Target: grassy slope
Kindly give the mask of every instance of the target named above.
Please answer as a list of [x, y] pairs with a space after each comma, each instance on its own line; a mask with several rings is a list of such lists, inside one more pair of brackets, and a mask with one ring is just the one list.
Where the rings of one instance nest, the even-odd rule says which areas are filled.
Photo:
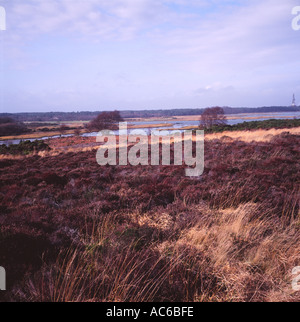
[[192, 180], [184, 177], [184, 167], [98, 167], [95, 158], [95, 152], [70, 153], [42, 158], [35, 156], [23, 159], [21, 168], [18, 160], [0, 160], [0, 211], [0, 262], [9, 271], [8, 284], [10, 292], [6, 295], [12, 300], [95, 301], [251, 301], [300, 300], [299, 293], [293, 293], [291, 287], [291, 270], [300, 262], [299, 205], [299, 155], [299, 136], [282, 134], [269, 142], [247, 143], [239, 141], [206, 141], [205, 172], [199, 180]]

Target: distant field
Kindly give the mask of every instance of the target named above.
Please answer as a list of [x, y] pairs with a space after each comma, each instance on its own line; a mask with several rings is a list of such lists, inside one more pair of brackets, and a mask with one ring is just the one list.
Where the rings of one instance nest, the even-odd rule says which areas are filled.
[[[173, 121], [200, 121], [201, 117], [201, 115], [189, 115], [185, 116], [181, 116], [163, 117], [139, 118], [128, 119], [132, 122], [143, 122], [160, 121], [164, 122]], [[251, 114], [243, 113], [244, 114], [234, 115], [226, 115], [227, 120], [245, 119], [243, 120], [264, 119], [269, 119], [281, 113], [259, 113], [254, 116], [251, 116]], [[288, 119], [292, 119], [295, 117], [292, 113], [291, 115], [286, 115], [285, 118]]]
[[[102, 111], [89, 112], [88, 111], [78, 112], [59, 112], [37, 113], [0, 113], [0, 117], [11, 117], [23, 122], [47, 122], [51, 121], [58, 122], [63, 122], [67, 123], [71, 121], [89, 121], [96, 117], [99, 113], [104, 112]], [[147, 110], [137, 110], [121, 111], [121, 116], [126, 119], [144, 119], [153, 118], [158, 119], [162, 117], [165, 118], [171, 118], [175, 116], [200, 115], [204, 112], [204, 108], [184, 108], [180, 109]], [[224, 107], [225, 114], [231, 115], [236, 114], [279, 113], [300, 112], [300, 107], [282, 106], [273, 106], [269, 107], [250, 108], [244, 107], [238, 108]]]

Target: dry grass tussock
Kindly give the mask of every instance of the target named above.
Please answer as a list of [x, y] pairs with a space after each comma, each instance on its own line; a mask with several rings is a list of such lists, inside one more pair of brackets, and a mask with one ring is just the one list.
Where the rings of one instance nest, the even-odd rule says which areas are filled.
[[254, 141], [259, 142], [270, 142], [274, 136], [275, 136], [279, 135], [285, 132], [289, 132], [291, 134], [296, 135], [300, 134], [300, 128], [293, 128], [289, 129], [275, 129], [265, 130], [243, 131], [235, 131], [233, 132], [227, 131], [220, 133], [207, 134], [205, 137], [208, 140], [221, 139], [224, 137], [228, 137], [234, 140], [238, 140], [246, 142], [250, 142]]
[[[55, 264], [50, 266], [44, 265], [43, 269], [32, 279], [28, 281], [25, 288], [16, 294], [23, 299], [34, 301], [117, 301], [267, 301], [300, 301], [300, 294], [293, 291], [291, 287], [291, 270], [300, 263], [300, 240], [299, 229], [300, 219], [299, 215], [288, 222], [274, 217], [261, 205], [248, 203], [235, 208], [220, 210], [212, 210], [204, 204], [191, 206], [188, 213], [182, 213], [175, 217], [168, 213], [129, 214], [127, 220], [137, 223], [135, 228], [119, 229], [117, 216], [112, 217], [106, 216], [99, 221], [94, 219], [92, 228], [85, 227], [81, 233], [80, 246], [72, 247], [66, 252], [61, 252]], [[158, 231], [161, 241], [155, 240], [152, 235], [151, 240], [145, 241], [146, 236], [135, 235], [138, 229], [147, 229]]]
[[[201, 218], [196, 225], [186, 230], [174, 246], [178, 253], [185, 248], [191, 247], [196, 254], [207, 254], [204, 263], [210, 262], [207, 268], [215, 277], [218, 281], [218, 285], [209, 297], [207, 291], [197, 295], [194, 300], [250, 301], [295, 301], [300, 299], [299, 293], [292, 292], [291, 283], [291, 270], [299, 263], [300, 257], [299, 217], [287, 225], [265, 215], [259, 206], [250, 203], [241, 206], [236, 209], [226, 209], [221, 211], [209, 220]], [[226, 290], [225, 294], [222, 290]]]

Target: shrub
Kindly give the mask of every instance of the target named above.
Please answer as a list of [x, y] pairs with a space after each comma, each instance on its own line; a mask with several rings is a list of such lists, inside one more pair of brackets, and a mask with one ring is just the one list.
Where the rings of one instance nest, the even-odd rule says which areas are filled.
[[87, 124], [87, 128], [92, 131], [111, 130], [113, 130], [117, 129], [117, 123], [122, 122], [123, 120], [121, 116], [119, 111], [116, 111], [112, 112], [104, 112], [100, 114], [94, 119], [89, 123]]
[[227, 131], [240, 131], [247, 130], [268, 129], [276, 128], [278, 129], [287, 128], [291, 128], [300, 127], [300, 119], [284, 120], [270, 119], [272, 120], [259, 121], [245, 122], [234, 125], [225, 125], [213, 126], [210, 128], [206, 128], [206, 133], [215, 133]]
[[6, 136], [23, 134], [24, 133], [29, 132], [29, 130], [23, 123], [19, 123], [10, 118], [6, 117], [2, 117], [4, 118], [0, 118], [0, 136]]
[[10, 146], [2, 145], [0, 147], [0, 154], [22, 155], [26, 155], [30, 154], [34, 152], [45, 151], [50, 151], [50, 147], [43, 141], [38, 140], [32, 142], [28, 140], [27, 141], [23, 141], [18, 144], [8, 145]]

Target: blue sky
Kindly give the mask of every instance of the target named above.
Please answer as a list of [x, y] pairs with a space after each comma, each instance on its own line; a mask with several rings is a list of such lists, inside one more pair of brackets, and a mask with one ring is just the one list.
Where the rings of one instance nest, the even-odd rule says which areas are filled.
[[257, 106], [290, 105], [293, 92], [300, 101], [300, 32], [292, 29], [292, 8], [300, 5], [300, 0], [230, 0], [21, 0], [0, 0], [0, 5], [5, 8], [7, 16], [7, 31], [0, 31], [0, 95], [0, 112], [69, 111], [127, 109], [200, 108], [210, 106]]

